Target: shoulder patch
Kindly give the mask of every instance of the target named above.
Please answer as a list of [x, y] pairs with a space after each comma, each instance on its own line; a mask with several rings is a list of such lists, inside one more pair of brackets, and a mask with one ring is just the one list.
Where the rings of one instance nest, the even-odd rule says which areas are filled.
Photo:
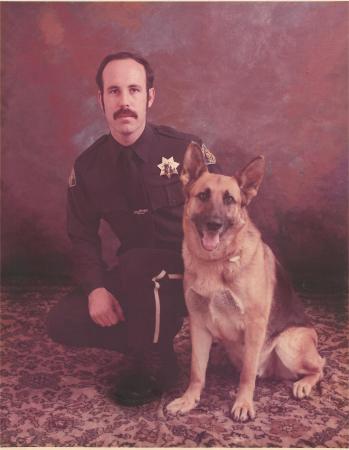
[[77, 183], [76, 180], [75, 170], [74, 167], [73, 167], [69, 177], [68, 182], [69, 188], [76, 186]]
[[216, 164], [216, 158], [212, 152], [207, 148], [205, 144], [202, 144], [201, 149], [204, 159], [206, 165], [215, 164]]

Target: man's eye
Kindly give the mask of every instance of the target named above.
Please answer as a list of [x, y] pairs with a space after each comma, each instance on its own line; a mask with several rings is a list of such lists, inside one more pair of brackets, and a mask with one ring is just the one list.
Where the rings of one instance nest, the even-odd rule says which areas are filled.
[[204, 202], [208, 200], [210, 196], [210, 191], [211, 190], [207, 189], [206, 190], [197, 194], [197, 196], [200, 200]]
[[130, 91], [132, 94], [139, 92], [141, 90], [138, 88], [131, 88]]
[[116, 89], [112, 89], [108, 92], [111, 94], [115, 94], [119, 91]]
[[236, 202], [233, 196], [232, 196], [227, 192], [226, 192], [223, 197], [223, 200], [224, 204], [229, 205], [233, 203], [237, 203]]

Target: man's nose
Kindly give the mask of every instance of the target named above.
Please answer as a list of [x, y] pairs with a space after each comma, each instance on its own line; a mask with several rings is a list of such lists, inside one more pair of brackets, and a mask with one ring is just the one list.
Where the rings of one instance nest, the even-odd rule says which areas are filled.
[[128, 91], [124, 91], [120, 93], [120, 99], [119, 97], [120, 102], [120, 106], [125, 107], [129, 106], [130, 104], [130, 95]]

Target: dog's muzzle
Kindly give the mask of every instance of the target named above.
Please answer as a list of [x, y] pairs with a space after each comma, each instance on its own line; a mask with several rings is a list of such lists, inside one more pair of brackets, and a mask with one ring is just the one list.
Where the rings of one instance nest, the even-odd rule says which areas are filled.
[[206, 223], [206, 227], [208, 232], [219, 232], [219, 230], [223, 227], [223, 223], [216, 221], [211, 221]]
[[217, 217], [207, 217], [197, 216], [193, 218], [193, 220], [201, 239], [201, 243], [203, 248], [207, 251], [211, 252], [217, 248], [220, 242], [221, 237], [225, 231], [230, 225], [221, 220]]

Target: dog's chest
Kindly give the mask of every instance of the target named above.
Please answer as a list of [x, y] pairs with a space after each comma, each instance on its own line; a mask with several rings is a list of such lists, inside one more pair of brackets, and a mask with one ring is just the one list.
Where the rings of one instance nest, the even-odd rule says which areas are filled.
[[214, 338], [225, 341], [238, 341], [242, 339], [242, 335], [245, 327], [244, 312], [244, 307], [238, 296], [223, 286], [208, 297], [200, 295], [192, 289], [189, 295], [189, 302], [188, 306], [190, 313], [195, 315], [210, 332]]

